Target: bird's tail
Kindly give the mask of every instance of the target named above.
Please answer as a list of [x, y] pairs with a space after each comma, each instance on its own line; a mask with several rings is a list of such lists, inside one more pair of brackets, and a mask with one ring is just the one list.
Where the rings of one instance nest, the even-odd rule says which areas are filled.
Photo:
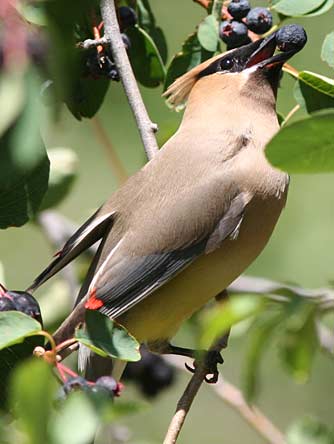
[[86, 378], [90, 381], [96, 381], [99, 377], [104, 376], [112, 376], [116, 381], [120, 381], [122, 375], [125, 369], [127, 362], [116, 359], [105, 358], [98, 355], [94, 353], [88, 348], [84, 346], [80, 346], [79, 351], [78, 364], [79, 370], [84, 372]]

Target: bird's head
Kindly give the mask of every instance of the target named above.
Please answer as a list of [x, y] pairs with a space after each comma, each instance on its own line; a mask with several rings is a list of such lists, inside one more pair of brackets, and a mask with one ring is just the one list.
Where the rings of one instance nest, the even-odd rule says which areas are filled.
[[[264, 107], [275, 107], [276, 95], [282, 67], [287, 61], [303, 47], [306, 42], [306, 35], [304, 29], [296, 25], [289, 25], [266, 37], [236, 49], [217, 55], [197, 66], [176, 80], [167, 90], [164, 95], [172, 106], [177, 106], [188, 99], [198, 104], [204, 100], [208, 103], [219, 100], [224, 101], [224, 105], [237, 103], [241, 98], [255, 100], [258, 105], [262, 103]], [[296, 28], [294, 33], [290, 31], [290, 27]], [[276, 52], [279, 48], [283, 52]]]

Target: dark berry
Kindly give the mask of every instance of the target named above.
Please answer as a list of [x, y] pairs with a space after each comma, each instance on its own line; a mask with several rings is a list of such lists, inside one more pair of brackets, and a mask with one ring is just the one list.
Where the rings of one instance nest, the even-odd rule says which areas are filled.
[[35, 319], [42, 323], [41, 313], [39, 305], [36, 299], [30, 294], [26, 292], [22, 291], [7, 291], [7, 295], [11, 298], [17, 310], [22, 312]]
[[129, 363], [126, 368], [124, 375], [125, 379], [131, 380], [138, 385], [143, 394], [149, 397], [153, 397], [172, 384], [175, 378], [175, 371], [170, 365], [159, 356], [152, 354], [146, 349], [142, 347], [141, 350], [142, 359], [137, 362]]
[[131, 8], [126, 6], [122, 6], [118, 8], [118, 13], [120, 24], [121, 29], [123, 30], [129, 27], [134, 26], [137, 22], [137, 17], [136, 12]]
[[86, 389], [89, 387], [87, 382], [84, 378], [80, 376], [70, 378], [64, 383], [63, 388], [66, 395], [72, 391]]
[[248, 0], [231, 0], [231, 1], [228, 7], [228, 11], [232, 17], [236, 19], [236, 20], [240, 20], [245, 17], [246, 17], [250, 10], [251, 9], [250, 4]]
[[5, 296], [1, 296], [0, 299], [0, 312], [7, 311], [15, 311], [16, 309], [14, 302], [9, 298]]
[[295, 24], [293, 24], [284, 26], [277, 31], [276, 36], [276, 40], [278, 49], [284, 52], [296, 50], [297, 51], [303, 48], [307, 41], [307, 36], [305, 31], [303, 27]]
[[131, 43], [129, 37], [125, 34], [123, 33], [121, 34], [122, 40], [127, 51], [131, 46]]
[[253, 32], [257, 34], [262, 34], [270, 30], [272, 26], [273, 22], [273, 18], [271, 13], [268, 9], [261, 7], [256, 7], [251, 9], [247, 15], [246, 19], [246, 23], [249, 29]]
[[115, 380], [115, 379], [110, 376], [102, 376], [96, 380], [96, 382], [95, 386], [100, 387], [104, 389], [112, 396], [117, 395], [119, 392], [119, 386]]
[[26, 45], [27, 49], [27, 52], [33, 62], [37, 65], [45, 65], [48, 52], [48, 46], [45, 37], [41, 34], [33, 33], [29, 33], [27, 39]]
[[248, 42], [248, 31], [247, 27], [244, 23], [235, 21], [223, 21], [220, 26], [220, 38], [228, 45], [230, 49], [240, 46]]

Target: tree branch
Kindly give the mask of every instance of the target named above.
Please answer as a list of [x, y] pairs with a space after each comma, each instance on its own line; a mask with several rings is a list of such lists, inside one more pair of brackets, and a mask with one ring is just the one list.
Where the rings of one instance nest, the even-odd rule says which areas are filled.
[[[285, 444], [285, 440], [283, 435], [271, 421], [255, 406], [248, 405], [240, 390], [224, 378], [219, 377], [218, 383], [209, 385], [213, 391], [232, 408], [237, 411], [244, 420], [261, 436], [270, 444]], [[186, 371], [183, 360], [176, 356], [167, 356], [163, 358], [169, 363], [179, 370]], [[175, 418], [175, 426], [180, 425], [181, 415], [181, 411], [177, 418], [178, 423]], [[170, 444], [176, 442], [176, 438], [173, 440], [166, 441], [167, 435], [163, 444]], [[171, 434], [167, 436], [171, 440]], [[189, 388], [189, 383], [185, 391]]]
[[150, 159], [158, 152], [158, 147], [155, 136], [157, 129], [157, 125], [152, 122], [149, 117], [144, 104], [135, 78], [122, 40], [117, 18], [114, 0], [101, 0], [100, 5], [102, 18], [104, 22], [104, 35], [105, 41], [109, 42], [114, 61], [116, 65], [127, 97], [131, 108], [135, 117], [147, 157]]

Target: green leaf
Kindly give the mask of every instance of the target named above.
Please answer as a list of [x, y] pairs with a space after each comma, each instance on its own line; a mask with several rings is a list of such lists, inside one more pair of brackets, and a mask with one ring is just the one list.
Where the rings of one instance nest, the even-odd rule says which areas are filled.
[[173, 58], [167, 70], [167, 73], [164, 88], [166, 90], [170, 84], [174, 82], [174, 80], [209, 58], [214, 54], [205, 50], [204, 50], [198, 40], [197, 33], [192, 33], [186, 40], [183, 44], [181, 52], [177, 53]]
[[20, 343], [27, 337], [35, 334], [41, 331], [41, 325], [34, 319], [28, 316], [21, 312], [15, 311], [9, 311], [5, 312], [0, 312], [0, 350], [1, 350], [15, 344]]
[[83, 118], [92, 118], [99, 110], [102, 105], [110, 84], [110, 80], [100, 77], [96, 79], [85, 77], [81, 77], [79, 76], [75, 85], [67, 96], [65, 102], [72, 114], [79, 120]]
[[234, 296], [227, 301], [215, 307], [204, 316], [202, 323], [202, 334], [200, 340], [200, 347], [206, 349], [211, 346], [216, 339], [228, 332], [231, 327], [241, 321], [261, 312], [265, 306], [265, 301], [261, 297], [254, 295], [243, 295], [239, 296]]
[[38, 346], [43, 346], [44, 340], [42, 336], [34, 336], [30, 337], [27, 337], [22, 343], [13, 345], [13, 346], [0, 350], [0, 410], [7, 410], [8, 406], [7, 401], [8, 397], [9, 379], [12, 373], [14, 368], [18, 365], [30, 358], [31, 358], [34, 348]]
[[129, 56], [136, 79], [143, 85], [147, 87], [155, 87], [164, 82], [166, 73], [164, 65], [158, 50], [152, 38], [148, 35], [146, 31], [137, 26], [127, 29], [126, 33], [131, 41], [131, 46], [129, 49]]
[[198, 28], [197, 34], [198, 40], [202, 47], [206, 50], [211, 52], [215, 52], [218, 48], [219, 44], [219, 36], [218, 31], [219, 25], [217, 19], [212, 15], [208, 15], [200, 24]]
[[129, 334], [125, 328], [118, 324], [114, 323], [111, 319], [97, 311], [91, 310], [86, 310], [86, 325], [84, 329], [78, 329], [75, 336], [79, 342], [90, 348], [96, 353], [102, 356], [116, 358], [127, 361], [135, 361], [140, 360], [139, 345], [135, 338]]
[[11, 386], [11, 403], [17, 420], [24, 432], [26, 439], [25, 443], [30, 444], [43, 444], [50, 443], [49, 423], [56, 386], [56, 381], [52, 373], [50, 366], [43, 361], [35, 358], [21, 365], [14, 373]]
[[299, 73], [298, 79], [298, 83], [296, 84], [294, 93], [297, 101], [301, 106], [305, 108], [308, 113], [310, 113], [324, 109], [330, 108], [334, 108], [334, 81], [327, 77], [307, 71], [303, 71]]
[[51, 164], [49, 183], [48, 189], [44, 197], [39, 211], [41, 211], [57, 205], [67, 196], [77, 176], [77, 167], [78, 159], [76, 154], [71, 150], [67, 148], [53, 148], [48, 151]]
[[47, 22], [44, 9], [40, 4], [36, 3], [27, 3], [21, 2], [16, 5], [16, 6], [19, 12], [26, 21], [35, 25], [40, 26], [46, 26]]
[[0, 76], [0, 108], [7, 111], [0, 114], [0, 135], [2, 135], [20, 114], [25, 102], [25, 88], [24, 79], [21, 72], [11, 72], [3, 71]]
[[138, 22], [140, 27], [146, 31], [151, 37], [156, 45], [159, 51], [163, 63], [166, 63], [168, 54], [167, 45], [166, 39], [162, 30], [160, 27], [156, 26], [156, 21], [148, 0], [137, 0], [138, 18]]
[[267, 349], [267, 345], [272, 336], [275, 332], [282, 319], [282, 311], [273, 307], [270, 311], [266, 311], [259, 317], [255, 320], [248, 335], [249, 336], [249, 340], [247, 344], [247, 350], [245, 358], [245, 362], [242, 374], [243, 390], [247, 401], [250, 402], [254, 399], [259, 389], [259, 369], [262, 357]]
[[330, 10], [333, 6], [334, 4], [334, 0], [327, 0], [323, 2], [323, 4], [314, 10], [313, 10], [309, 13], [305, 14], [305, 17], [309, 18], [312, 17], [318, 16], [324, 14]]
[[26, 91], [25, 103], [20, 114], [3, 135], [0, 140], [0, 228], [6, 228], [10, 226], [19, 226], [24, 224], [36, 213], [47, 188], [49, 169], [49, 162], [44, 145], [41, 138], [39, 129], [41, 110], [41, 105], [38, 100], [39, 92], [39, 80], [34, 72], [30, 70], [24, 78], [24, 83]]
[[329, 429], [326, 425], [313, 418], [306, 417], [296, 422], [291, 426], [290, 426], [286, 436], [287, 440], [287, 444], [334, 444], [334, 435], [333, 430]]
[[283, 362], [286, 368], [292, 376], [298, 382], [303, 383], [308, 380], [318, 344], [315, 320], [316, 308], [313, 304], [308, 304], [299, 298], [295, 298], [286, 306], [285, 327], [284, 333], [280, 335], [280, 354]]
[[324, 2], [324, 0], [281, 0], [271, 8], [279, 13], [284, 15], [293, 17], [300, 16], [304, 15], [320, 7]]
[[309, 173], [334, 172], [334, 112], [329, 112], [315, 114], [308, 118], [296, 122], [290, 125], [283, 127], [273, 139], [269, 143], [266, 150], [266, 155], [272, 165], [290, 173]]
[[323, 43], [321, 53], [321, 59], [327, 63], [331, 68], [334, 68], [334, 32], [330, 32], [332, 33], [327, 34]]
[[61, 405], [59, 410], [52, 419], [50, 426], [50, 431], [54, 444], [81, 444], [93, 442], [95, 434], [100, 421], [96, 410], [91, 403], [85, 393], [77, 391], [71, 394]]

